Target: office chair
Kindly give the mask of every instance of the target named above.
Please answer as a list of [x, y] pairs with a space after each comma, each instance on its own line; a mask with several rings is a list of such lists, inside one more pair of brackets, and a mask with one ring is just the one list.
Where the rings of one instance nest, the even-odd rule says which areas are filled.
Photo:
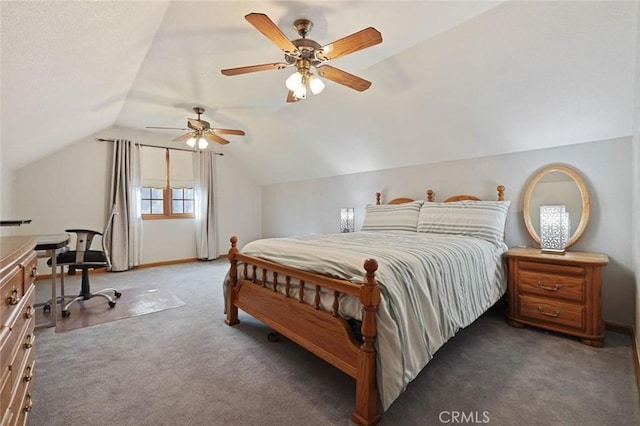
[[[63, 302], [67, 299], [71, 299], [63, 308], [61, 313], [63, 318], [70, 317], [69, 307], [74, 303], [79, 301], [88, 300], [95, 296], [99, 296], [107, 299], [109, 307], [115, 307], [116, 301], [106, 293], [113, 292], [115, 299], [119, 298], [122, 294], [113, 288], [102, 289], [96, 292], [91, 292], [89, 278], [89, 270], [92, 269], [104, 268], [111, 269], [111, 263], [105, 243], [105, 236], [109, 229], [113, 212], [103, 233], [97, 231], [84, 229], [68, 229], [64, 232], [71, 232], [77, 234], [76, 246], [75, 250], [69, 250], [61, 252], [56, 256], [57, 264], [61, 266], [61, 271], [64, 272], [64, 266], [68, 267], [69, 275], [74, 275], [76, 270], [80, 269], [82, 274], [81, 285], [81, 293], [77, 296], [66, 296], [64, 293], [64, 273], [61, 274], [61, 294], [56, 302]], [[102, 250], [90, 250], [95, 235], [101, 236], [102, 242]], [[45, 312], [50, 309], [50, 303], [54, 302], [51, 300], [44, 305], [43, 310]], [[52, 260], [50, 258], [47, 264], [51, 265]]]

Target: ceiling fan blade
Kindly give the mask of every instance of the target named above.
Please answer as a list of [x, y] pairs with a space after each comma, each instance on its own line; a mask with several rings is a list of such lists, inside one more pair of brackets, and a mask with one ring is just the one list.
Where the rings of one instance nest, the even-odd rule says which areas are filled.
[[175, 142], [182, 142], [186, 141], [194, 136], [194, 134], [192, 133], [189, 133], [182, 135], [172, 140]]
[[229, 143], [229, 141], [211, 132], [207, 132], [203, 134], [203, 137], [210, 141], [216, 142], [224, 145]]
[[372, 46], [382, 42], [382, 38], [381, 33], [371, 26], [367, 28], [338, 40], [324, 46], [319, 53], [319, 59], [324, 59], [328, 60], [337, 58]]
[[279, 62], [277, 63], [272, 63], [256, 65], [248, 66], [226, 69], [221, 70], [221, 73], [228, 76], [232, 76], [240, 74], [250, 73], [254, 72], [272, 70], [277, 70], [285, 68], [292, 65], [285, 63]]
[[296, 46], [291, 41], [266, 14], [258, 13], [251, 13], [245, 16], [245, 19], [255, 27], [259, 31], [285, 52], [294, 55], [298, 53]]
[[157, 129], [174, 130], [190, 130], [187, 128], [183, 128], [165, 127], [147, 126], [146, 127], [146, 128], [151, 129]]
[[293, 91], [289, 90], [287, 95], [286, 102], [290, 103], [299, 101], [301, 99], [296, 98]]
[[245, 135], [245, 132], [241, 130], [229, 129], [215, 128], [210, 129], [216, 133], [224, 134], [239, 135]]
[[317, 67], [317, 69], [320, 76], [362, 92], [362, 91], [366, 90], [371, 86], [371, 82], [368, 81], [339, 69], [328, 65], [324, 65]]
[[188, 118], [187, 120], [191, 128], [195, 129], [196, 130], [204, 130], [205, 126], [204, 126], [203, 122], [199, 121], [200, 120]]

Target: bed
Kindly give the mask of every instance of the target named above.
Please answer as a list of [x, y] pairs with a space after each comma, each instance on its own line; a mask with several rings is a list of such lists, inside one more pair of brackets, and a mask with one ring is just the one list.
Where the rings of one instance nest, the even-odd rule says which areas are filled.
[[427, 191], [426, 201], [398, 198], [382, 205], [380, 193], [376, 194], [376, 204], [367, 206], [361, 232], [264, 239], [251, 242], [240, 251], [237, 237], [232, 237], [229, 253], [230, 269], [225, 283], [226, 323], [231, 326], [238, 323], [238, 309], [246, 312], [355, 379], [356, 383], [355, 408], [350, 417], [356, 424], [377, 424], [381, 415], [425, 366], [437, 350], [459, 330], [469, 325], [500, 299], [506, 290], [504, 230], [509, 201], [504, 201], [504, 186], [499, 185], [497, 200], [485, 201], [471, 195], [457, 195], [436, 203], [433, 191]]

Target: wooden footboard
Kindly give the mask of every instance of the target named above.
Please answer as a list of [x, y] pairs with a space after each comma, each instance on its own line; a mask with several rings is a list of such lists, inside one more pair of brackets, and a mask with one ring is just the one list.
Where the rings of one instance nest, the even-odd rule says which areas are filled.
[[[225, 321], [228, 325], [238, 324], [238, 307], [344, 372], [356, 379], [356, 405], [351, 417], [354, 422], [365, 425], [375, 424], [379, 421], [376, 377], [376, 351], [374, 344], [377, 331], [375, 318], [380, 299], [380, 290], [374, 276], [379, 264], [372, 258], [364, 261], [365, 281], [359, 284], [302, 271], [240, 253], [237, 247], [237, 237], [233, 236], [229, 253], [230, 265], [230, 282], [227, 294], [227, 317]], [[363, 313], [361, 329], [362, 342], [357, 342], [347, 321], [338, 315], [340, 295], [347, 295], [359, 298], [362, 305]], [[329, 307], [321, 307], [321, 294], [333, 294], [333, 304]], [[278, 283], [284, 283], [284, 291], [278, 289]], [[292, 283], [296, 283], [296, 292], [292, 291]], [[310, 291], [313, 303], [308, 303]]]

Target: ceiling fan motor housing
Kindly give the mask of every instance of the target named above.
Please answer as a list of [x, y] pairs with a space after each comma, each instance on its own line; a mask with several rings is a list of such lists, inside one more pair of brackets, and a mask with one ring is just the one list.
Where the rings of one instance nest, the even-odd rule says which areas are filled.
[[292, 40], [292, 44], [294, 44], [299, 51], [299, 55], [291, 55], [287, 53], [284, 54], [285, 61], [289, 64], [295, 64], [297, 60], [304, 59], [310, 61], [312, 65], [316, 66], [321, 63], [316, 57], [316, 52], [320, 50], [322, 46], [314, 40], [303, 38], [300, 39]]

